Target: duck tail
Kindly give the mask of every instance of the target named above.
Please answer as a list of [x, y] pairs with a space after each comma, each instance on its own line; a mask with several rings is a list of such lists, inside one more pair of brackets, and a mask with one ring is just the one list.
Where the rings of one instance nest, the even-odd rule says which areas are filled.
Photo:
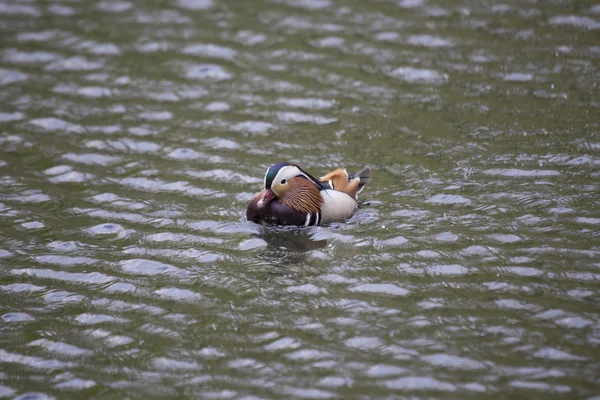
[[360, 179], [358, 185], [356, 193], [356, 196], [358, 196], [364, 188], [364, 187], [369, 181], [372, 175], [371, 170], [371, 168], [367, 166], [360, 171], [349, 175], [348, 180], [351, 181], [355, 179], [355, 178], [359, 178]]

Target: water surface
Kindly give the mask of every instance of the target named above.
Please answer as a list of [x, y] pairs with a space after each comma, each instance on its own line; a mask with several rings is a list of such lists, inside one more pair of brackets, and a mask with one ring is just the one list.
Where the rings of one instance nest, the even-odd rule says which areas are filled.
[[[598, 81], [600, 5], [583, 2], [508, 1], [501, 3], [444, 0], [356, 1], [327, 0], [219, 1], [0, 1], [0, 317], [0, 397], [28, 398], [376, 399], [393, 398], [593, 398], [599, 396], [600, 160]], [[370, 165], [374, 176], [361, 198], [369, 202], [349, 222], [307, 229], [265, 229], [244, 221], [245, 206], [261, 186], [265, 168], [277, 161], [295, 161], [317, 176], [343, 165], [351, 171]]]

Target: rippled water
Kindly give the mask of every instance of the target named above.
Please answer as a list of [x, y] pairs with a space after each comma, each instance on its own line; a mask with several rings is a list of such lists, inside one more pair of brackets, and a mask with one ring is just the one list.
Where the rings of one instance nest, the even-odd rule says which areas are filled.
[[[259, 1], [0, 1], [0, 297], [0, 397], [36, 398], [154, 398], [253, 399], [446, 397], [451, 398], [589, 398], [600, 395], [600, 295], [600, 146], [599, 57], [600, 4], [581, 2], [402, 0], [397, 1], [285, 0]], [[265, 229], [244, 221], [246, 203], [260, 189], [265, 168], [276, 161], [295, 161], [318, 176], [341, 165], [354, 170], [370, 164], [374, 177], [361, 198], [370, 202], [349, 222], [308, 229]]]

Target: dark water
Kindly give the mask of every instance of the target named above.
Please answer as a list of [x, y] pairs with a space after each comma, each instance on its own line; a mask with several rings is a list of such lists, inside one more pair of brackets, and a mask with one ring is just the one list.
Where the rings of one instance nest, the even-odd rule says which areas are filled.
[[[256, 1], [0, 1], [0, 396], [33, 399], [60, 398], [344, 399], [447, 398], [597, 398], [600, 394], [600, 189], [600, 4], [580, 2], [409, 0], [392, 1], [290, 0]], [[264, 229], [244, 221], [245, 204], [260, 189], [265, 168], [276, 161], [295, 161], [318, 176], [341, 165], [354, 170], [370, 164], [374, 178], [361, 197], [370, 202], [350, 222], [309, 229]]]

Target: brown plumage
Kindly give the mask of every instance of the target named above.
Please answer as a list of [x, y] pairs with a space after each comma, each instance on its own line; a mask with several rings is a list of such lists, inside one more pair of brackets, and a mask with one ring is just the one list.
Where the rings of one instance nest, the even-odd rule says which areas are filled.
[[289, 180], [289, 188], [280, 198], [282, 203], [293, 209], [311, 214], [317, 214], [320, 210], [323, 200], [318, 189], [316, 187], [314, 183], [303, 177], [297, 177]]
[[327, 182], [331, 181], [331, 184], [335, 190], [344, 192], [351, 196], [352, 198], [356, 199], [358, 188], [360, 181], [360, 177], [355, 177], [350, 180], [348, 174], [345, 169], [340, 168], [331, 172], [320, 178], [320, 182]]

